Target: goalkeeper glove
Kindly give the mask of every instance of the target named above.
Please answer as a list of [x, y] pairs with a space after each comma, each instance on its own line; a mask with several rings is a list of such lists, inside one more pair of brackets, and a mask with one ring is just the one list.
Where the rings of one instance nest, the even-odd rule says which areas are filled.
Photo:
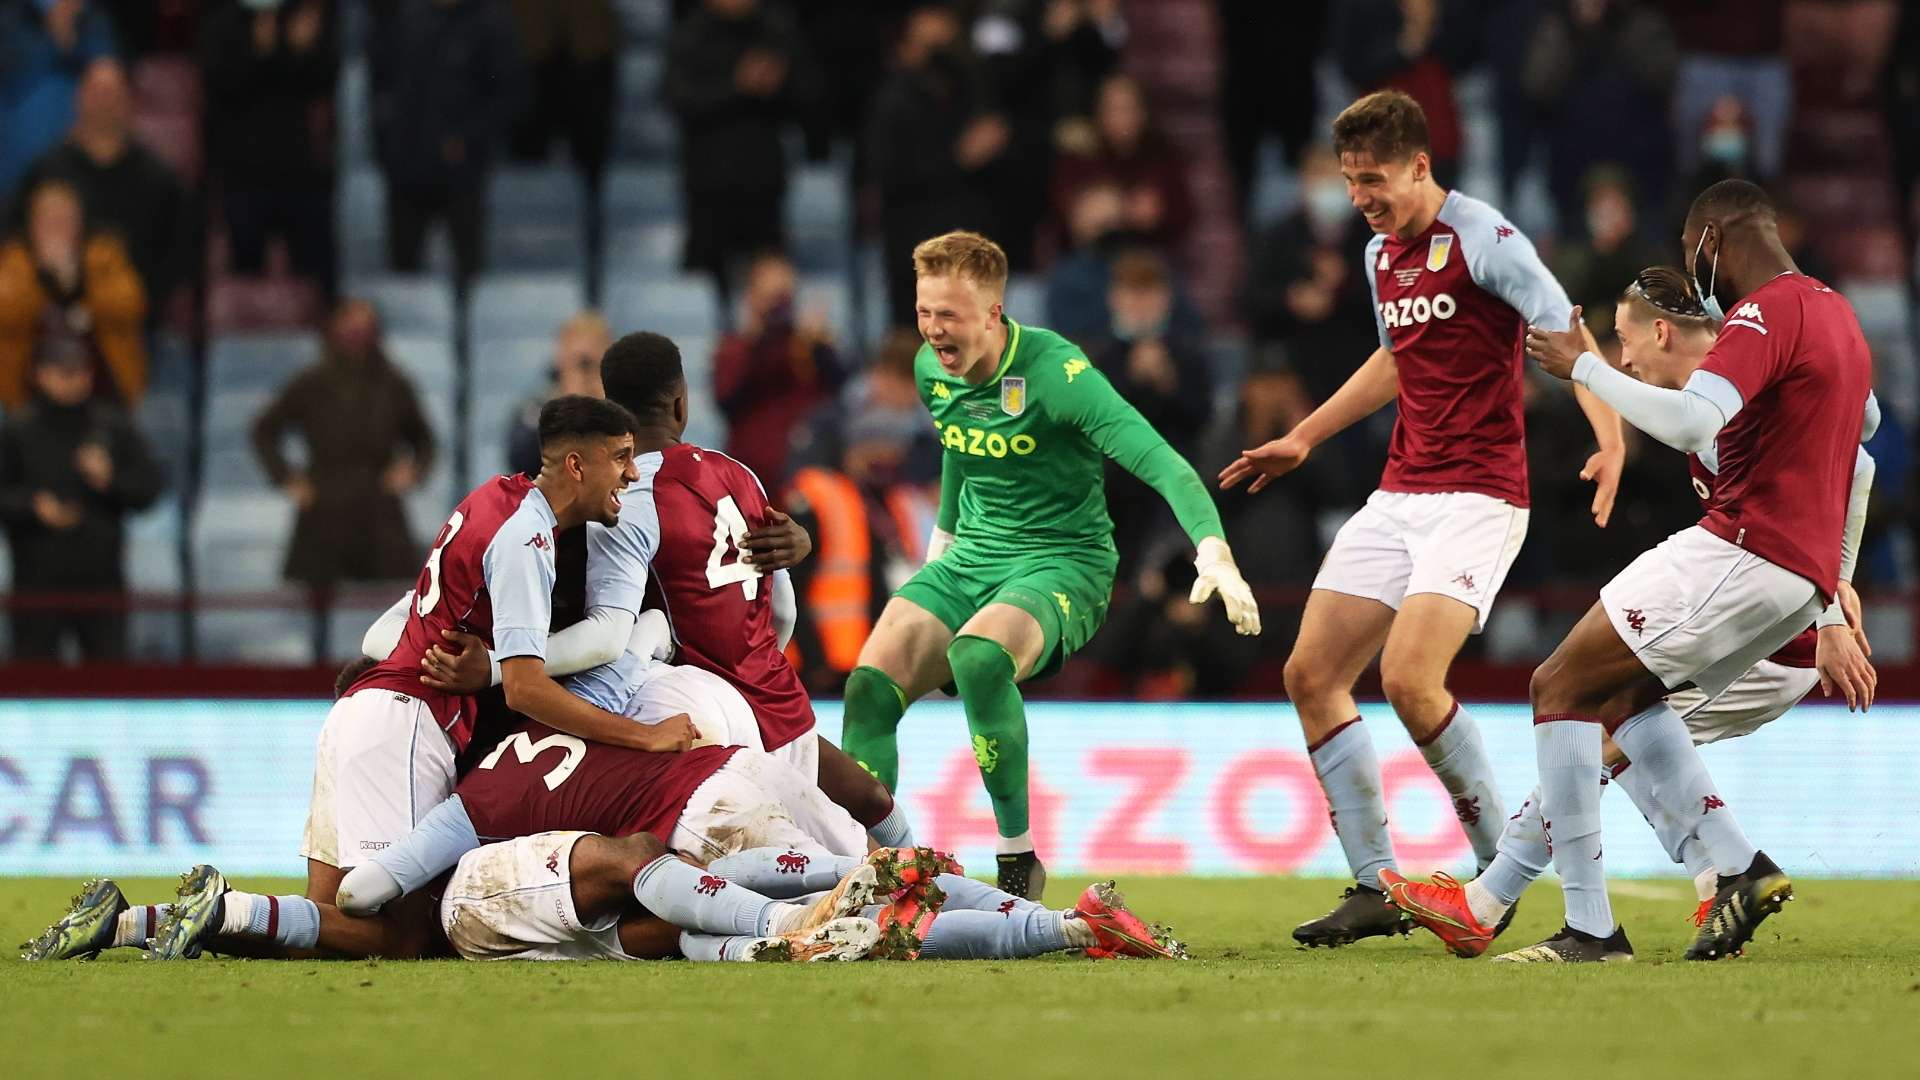
[[1259, 612], [1251, 590], [1239, 572], [1227, 543], [1219, 537], [1207, 537], [1200, 542], [1195, 563], [1196, 579], [1189, 597], [1191, 603], [1202, 604], [1218, 593], [1237, 632], [1243, 635], [1258, 635], [1261, 630]]

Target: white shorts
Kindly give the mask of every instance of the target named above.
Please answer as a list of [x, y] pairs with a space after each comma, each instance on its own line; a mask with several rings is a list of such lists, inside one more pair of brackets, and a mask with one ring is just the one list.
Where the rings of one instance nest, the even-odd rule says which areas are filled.
[[1747, 735], [1784, 714], [1804, 699], [1820, 681], [1816, 669], [1785, 666], [1769, 660], [1761, 660], [1718, 695], [1710, 698], [1697, 687], [1670, 694], [1667, 701], [1682, 716], [1696, 746]]
[[1718, 697], [1759, 662], [1774, 653], [1810, 625], [1823, 606], [1813, 583], [1696, 526], [1678, 532], [1637, 558], [1600, 590], [1600, 601], [1616, 632], [1643, 664], [1671, 690], [1694, 685], [1709, 698]]
[[301, 848], [304, 857], [343, 869], [351, 869], [409, 833], [418, 820], [452, 793], [456, 778], [453, 747], [426, 705], [417, 698], [384, 689], [365, 689], [335, 701], [317, 740], [312, 795]]
[[586, 926], [576, 912], [571, 892], [570, 854], [583, 832], [549, 832], [482, 846], [464, 854], [450, 877], [440, 907], [441, 927], [459, 956], [471, 960], [556, 960], [631, 959], [620, 949], [617, 914], [599, 925]]
[[743, 748], [693, 792], [671, 836], [669, 846], [706, 862], [750, 848], [777, 847], [824, 849], [836, 855], [864, 855], [867, 850], [867, 833], [844, 809], [831, 802], [816, 785], [773, 756]]
[[1467, 492], [1411, 493], [1375, 491], [1364, 506], [1340, 528], [1311, 587], [1376, 600], [1397, 611], [1407, 595], [1430, 593], [1452, 597], [1476, 610], [1474, 633], [1482, 631], [1495, 598], [1525, 538], [1530, 511], [1487, 495]]
[[[630, 717], [642, 723], [658, 723], [674, 715], [686, 713], [702, 735], [696, 745], [737, 745], [764, 752], [759, 724], [748, 702], [730, 682], [712, 672], [689, 665], [656, 665], [636, 689], [626, 710]], [[769, 753], [814, 784], [818, 778], [818, 736], [810, 731]]]

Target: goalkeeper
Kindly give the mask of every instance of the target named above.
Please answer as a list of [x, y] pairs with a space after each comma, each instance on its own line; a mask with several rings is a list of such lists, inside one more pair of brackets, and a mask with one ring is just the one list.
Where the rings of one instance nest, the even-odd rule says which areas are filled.
[[1018, 682], [1051, 674], [1095, 633], [1106, 616], [1117, 560], [1103, 486], [1103, 456], [1109, 456], [1164, 497], [1197, 549], [1194, 604], [1220, 593], [1234, 627], [1242, 634], [1259, 633], [1259, 615], [1251, 592], [1237, 570], [1209, 492], [1195, 472], [1085, 358], [1081, 350], [1052, 331], [1019, 325], [1001, 311], [1009, 264], [999, 245], [973, 232], [952, 232], [923, 242], [914, 249], [917, 325], [925, 341], [916, 358], [916, 379], [943, 446], [941, 506], [925, 565], [887, 604], [845, 685], [844, 748], [890, 789], [898, 780], [897, 726], [908, 704], [951, 681], [963, 703], [974, 753], [994, 811], [998, 834], [998, 884], [1003, 891], [1037, 901], [1046, 883], [1029, 827], [1027, 726]]

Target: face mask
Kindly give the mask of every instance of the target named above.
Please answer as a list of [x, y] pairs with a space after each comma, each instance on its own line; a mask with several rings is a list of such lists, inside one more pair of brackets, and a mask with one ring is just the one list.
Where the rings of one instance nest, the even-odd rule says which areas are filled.
[[1702, 142], [1702, 154], [1707, 160], [1731, 167], [1737, 167], [1745, 163], [1747, 156], [1747, 140], [1745, 134], [1736, 128], [1730, 128], [1709, 133]]
[[1590, 210], [1587, 216], [1587, 227], [1589, 237], [1596, 239], [1607, 237], [1611, 238], [1624, 231], [1624, 216], [1616, 207], [1604, 205]]
[[1342, 225], [1353, 212], [1344, 181], [1322, 180], [1309, 183], [1304, 194], [1304, 210], [1311, 224], [1318, 230], [1329, 231]]
[[1717, 280], [1717, 266], [1719, 258], [1719, 251], [1717, 247], [1711, 264], [1709, 281], [1703, 287], [1697, 278], [1697, 270], [1707, 233], [1704, 227], [1694, 252], [1690, 277], [1708, 315], [1716, 322], [1724, 321], [1724, 312], [1713, 290]]

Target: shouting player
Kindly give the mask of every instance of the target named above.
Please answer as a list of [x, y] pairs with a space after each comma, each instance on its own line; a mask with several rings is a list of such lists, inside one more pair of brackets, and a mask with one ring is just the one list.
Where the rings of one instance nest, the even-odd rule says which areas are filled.
[[1102, 478], [1102, 456], [1114, 459], [1164, 497], [1197, 549], [1193, 603], [1219, 593], [1238, 632], [1259, 633], [1258, 607], [1233, 562], [1213, 500], [1193, 470], [1085, 358], [1084, 351], [1053, 332], [1015, 322], [1002, 309], [1009, 264], [1001, 247], [977, 233], [953, 232], [924, 241], [914, 251], [918, 327], [925, 341], [916, 358], [916, 377], [944, 448], [940, 510], [924, 567], [889, 600], [846, 683], [844, 737], [848, 750], [892, 791], [898, 779], [897, 726], [910, 703], [951, 681], [963, 702], [973, 749], [998, 824], [998, 884], [1010, 894], [1038, 900], [1045, 886], [1029, 823], [1027, 728], [1019, 683], [1051, 674], [1098, 629], [1106, 615], [1117, 560]]
[[1733, 179], [1712, 185], [1694, 201], [1683, 229], [1689, 273], [1709, 314], [1721, 318], [1721, 295], [1731, 304], [1714, 345], [1680, 391], [1641, 383], [1585, 350], [1579, 332], [1529, 327], [1527, 350], [1549, 374], [1580, 381], [1646, 434], [1687, 453], [1713, 452], [1719, 464], [1704, 518], [1643, 554], [1604, 587], [1597, 602], [1534, 675], [1531, 688], [1543, 824], [1566, 899], [1566, 926], [1523, 958], [1571, 962], [1629, 958], [1632, 952], [1606, 896], [1598, 802], [1603, 730], [1609, 732], [1666, 814], [1687, 822], [1719, 874], [1714, 900], [1687, 957], [1710, 960], [1736, 954], [1762, 921], [1793, 896], [1790, 878], [1749, 840], [1715, 786], [1668, 692], [1693, 687], [1711, 699], [1803, 631], [1838, 592], [1843, 531], [1871, 381], [1870, 355], [1852, 308], [1830, 288], [1801, 274], [1780, 240], [1773, 204], [1757, 185]]
[[[1850, 710], [1871, 706], [1876, 680], [1858, 624], [1858, 599], [1849, 583], [1856, 561], [1874, 472], [1873, 458], [1862, 447], [1857, 455], [1843, 541], [1836, 601], [1818, 620], [1776, 653], [1757, 663], [1717, 696], [1692, 687], [1667, 697], [1697, 746], [1749, 734], [1792, 709], [1818, 684], [1828, 696], [1840, 690]], [[1545, 870], [1550, 859], [1537, 788], [1503, 827], [1499, 855], [1486, 871], [1462, 887], [1444, 874], [1421, 884], [1383, 871], [1392, 902], [1438, 936], [1456, 956], [1476, 957], [1492, 942], [1493, 930], [1524, 889]], [[1621, 347], [1620, 368], [1653, 385], [1675, 390], [1683, 388], [1704, 360], [1719, 330], [1682, 272], [1667, 266], [1642, 270], [1618, 302], [1615, 323]], [[1610, 738], [1604, 747], [1604, 775], [1627, 792], [1674, 862], [1685, 865], [1699, 892], [1696, 926], [1707, 920], [1718, 885], [1717, 874], [1689, 819], [1672, 816], [1656, 804], [1646, 771], [1634, 769]], [[1712, 448], [1688, 456], [1692, 485], [1703, 502], [1711, 504], [1719, 470], [1718, 456]], [[1870, 438], [1877, 423], [1877, 403], [1871, 396], [1862, 438]], [[1535, 947], [1502, 958], [1532, 959]]]
[[[1381, 344], [1337, 392], [1285, 436], [1245, 453], [1220, 474], [1223, 488], [1251, 478], [1253, 492], [1303, 464], [1316, 446], [1392, 402], [1399, 411], [1380, 488], [1339, 531], [1316, 577], [1283, 675], [1356, 884], [1330, 913], [1296, 927], [1293, 937], [1307, 946], [1333, 946], [1408, 929], [1404, 917], [1386, 902], [1378, 875], [1394, 866], [1379, 762], [1351, 693], [1355, 680], [1378, 655], [1384, 694], [1449, 794], [1482, 869], [1495, 858], [1503, 805], [1479, 729], [1446, 687], [1449, 666], [1469, 635], [1480, 632], [1527, 531], [1529, 489], [1524, 441], [1522, 331], [1527, 322], [1565, 325], [1570, 303], [1527, 239], [1484, 202], [1441, 188], [1432, 175], [1426, 120], [1417, 102], [1396, 90], [1364, 96], [1335, 118], [1332, 134], [1351, 199], [1375, 233], [1364, 252]], [[1624, 458], [1618, 419], [1602, 403], [1580, 396], [1600, 446], [1580, 474], [1598, 484], [1592, 508], [1597, 524], [1606, 525]]]

